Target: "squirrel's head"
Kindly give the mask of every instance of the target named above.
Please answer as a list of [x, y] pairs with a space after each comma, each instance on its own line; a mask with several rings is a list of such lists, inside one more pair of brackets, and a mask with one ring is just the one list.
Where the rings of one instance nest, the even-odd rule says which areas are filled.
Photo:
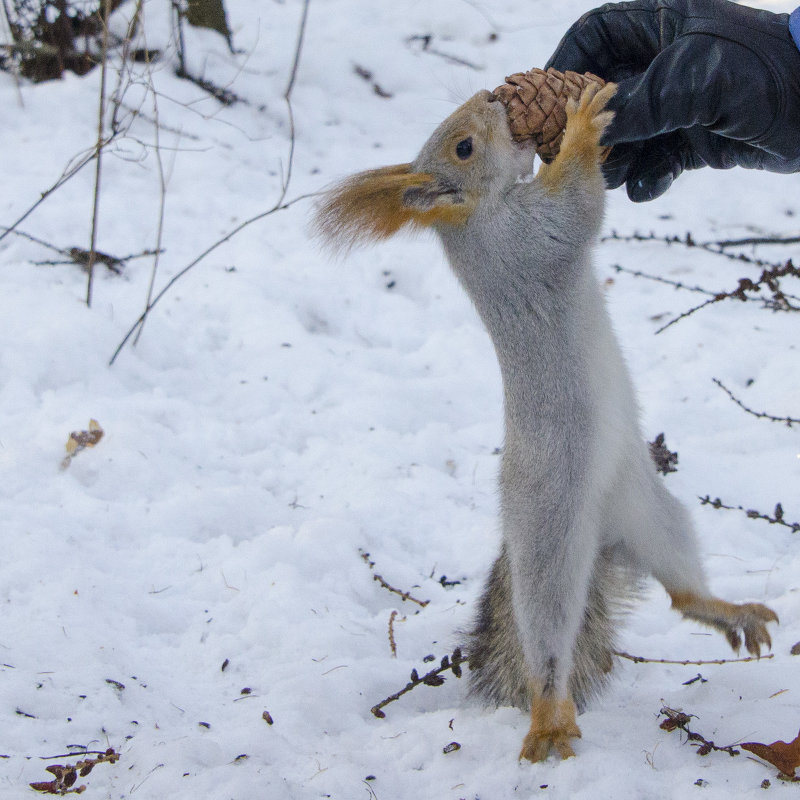
[[423, 147], [414, 162], [366, 171], [347, 178], [327, 191], [317, 209], [315, 227], [324, 240], [334, 247], [348, 249], [358, 242], [387, 238], [405, 226], [424, 227], [456, 226], [465, 224], [480, 200], [506, 188], [533, 167], [533, 149], [513, 142], [509, 128], [505, 106], [487, 91], [481, 91], [463, 104], [437, 128]]

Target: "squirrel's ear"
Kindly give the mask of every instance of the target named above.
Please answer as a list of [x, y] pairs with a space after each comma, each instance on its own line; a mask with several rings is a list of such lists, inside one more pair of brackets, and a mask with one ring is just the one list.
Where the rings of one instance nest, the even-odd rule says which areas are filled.
[[406, 225], [430, 226], [439, 222], [460, 223], [469, 215], [462, 195], [451, 187], [444, 187], [429, 174], [413, 172], [409, 163], [366, 171], [349, 177], [326, 192], [316, 211], [314, 227], [318, 235], [333, 248], [347, 250], [357, 243], [389, 237]]

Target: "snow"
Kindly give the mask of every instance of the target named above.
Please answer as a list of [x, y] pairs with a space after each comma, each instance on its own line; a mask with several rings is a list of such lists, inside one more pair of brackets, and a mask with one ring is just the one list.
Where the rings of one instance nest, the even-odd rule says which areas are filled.
[[[309, 235], [310, 200], [302, 200], [247, 227], [189, 271], [151, 312], [137, 346], [126, 346], [110, 368], [109, 357], [144, 307], [152, 259], [131, 259], [119, 277], [98, 266], [92, 309], [84, 306], [85, 276], [76, 265], [40, 265], [60, 256], [20, 235], [0, 240], [0, 311], [5, 339], [0, 355], [0, 518], [4, 519], [0, 638], [0, 798], [35, 796], [27, 786], [75, 745], [121, 753], [117, 765], [101, 764], [85, 779], [88, 798], [547, 798], [762, 797], [765, 777], [777, 792], [776, 770], [742, 754], [697, 756], [682, 734], [659, 730], [659, 709], [665, 704], [697, 715], [691, 726], [719, 744], [794, 738], [800, 721], [800, 659], [790, 655], [800, 615], [800, 533], [697, 502], [702, 495], [771, 514], [780, 500], [791, 523], [799, 520], [800, 430], [747, 415], [711, 381], [716, 377], [751, 409], [800, 417], [800, 367], [796, 317], [733, 301], [715, 304], [654, 337], [659, 326], [705, 297], [614, 270], [615, 264], [718, 292], [759, 269], [676, 243], [606, 241], [597, 248], [596, 265], [638, 389], [645, 431], [680, 453], [679, 471], [664, 478], [697, 520], [713, 590], [731, 601], [764, 601], [779, 613], [771, 660], [695, 667], [618, 661], [611, 688], [582, 717], [577, 759], [533, 765], [516, 761], [527, 720], [517, 709], [483, 709], [450, 672], [443, 687], [419, 687], [373, 717], [370, 707], [404, 686], [412, 669], [425, 673], [458, 644], [498, 545], [496, 476], [502, 433], [500, 380], [491, 345], [432, 239], [401, 237], [335, 261]], [[288, 165], [289, 131], [285, 93], [295, 52], [302, 3], [227, 0], [236, 54], [213, 32], [186, 30], [187, 66], [247, 101], [226, 107], [172, 73], [176, 53], [165, 2], [146, 2], [142, 45], [165, 51], [151, 75], [140, 65], [124, 102], [140, 112], [104, 158], [98, 248], [122, 256], [155, 247], [160, 201], [153, 118], [157, 113], [167, 190], [158, 289], [215, 241], [277, 201]], [[312, 1], [292, 100], [296, 135], [289, 201], [356, 170], [410, 160], [436, 124], [471, 92], [498, 85], [506, 74], [543, 64], [567, 26], [591, 5], [576, 1], [419, 2]], [[10, 225], [94, 143], [100, 72], [32, 87], [0, 72], [0, 140], [5, 158], [0, 224]], [[696, 241], [797, 233], [800, 178], [736, 171], [684, 175], [662, 199], [634, 207], [620, 190], [609, 194], [606, 232], [692, 235]], [[653, 659], [730, 658], [726, 642], [671, 613], [663, 589], [653, 584], [626, 623], [622, 649]], [[60, 248], [88, 247], [94, 175], [90, 164], [45, 200], [19, 229]], [[68, 433], [85, 427], [97, 418], [106, 436], [60, 470]], [[736, 251], [777, 263], [797, 253], [794, 247], [759, 246]], [[402, 601], [372, 579], [375, 573], [429, 605]], [[362, 66], [392, 98], [379, 97], [353, 67]], [[393, 611], [397, 657], [390, 650], [388, 628]], [[793, 3], [772, 1], [762, 6], [785, 12]], [[113, 21], [124, 31], [129, 2]]]

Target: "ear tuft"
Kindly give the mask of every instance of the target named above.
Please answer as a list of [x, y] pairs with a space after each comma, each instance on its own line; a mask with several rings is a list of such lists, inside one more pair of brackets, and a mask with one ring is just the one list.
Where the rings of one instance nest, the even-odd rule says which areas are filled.
[[339, 250], [347, 250], [359, 243], [387, 238], [406, 225], [415, 221], [415, 211], [404, 202], [407, 193], [432, 184], [434, 179], [428, 174], [411, 172], [411, 164], [401, 164], [362, 172], [345, 179], [327, 191], [317, 207], [313, 225], [316, 232], [329, 246]]

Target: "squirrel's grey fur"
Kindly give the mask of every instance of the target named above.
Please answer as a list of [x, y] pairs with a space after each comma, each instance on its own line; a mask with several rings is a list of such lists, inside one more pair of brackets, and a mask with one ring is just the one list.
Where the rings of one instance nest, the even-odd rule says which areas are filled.
[[778, 618], [761, 604], [733, 605], [709, 595], [692, 524], [686, 509], [663, 487], [642, 434], [632, 385], [589, 257], [602, 223], [605, 189], [600, 167], [599, 137], [612, 116], [602, 108], [615, 89], [592, 87], [568, 108], [568, 124], [559, 155], [531, 180], [532, 149], [512, 142], [504, 107], [487, 92], [477, 94], [440, 125], [412, 163], [359, 174], [330, 192], [316, 220], [324, 236], [347, 245], [357, 238], [381, 238], [409, 223], [433, 228], [443, 244], [450, 265], [471, 298], [495, 346], [504, 386], [505, 439], [500, 473], [502, 548], [489, 576], [467, 647], [474, 690], [491, 701], [531, 708], [531, 726], [520, 755], [534, 761], [545, 758], [553, 745], [563, 757], [573, 755], [570, 739], [581, 735], [573, 716], [612, 669], [616, 608], [630, 599], [641, 576], [652, 574], [669, 592], [675, 608], [694, 619], [722, 630], [735, 648], [741, 643], [740, 630], [751, 653], [770, 641], [764, 624]]

